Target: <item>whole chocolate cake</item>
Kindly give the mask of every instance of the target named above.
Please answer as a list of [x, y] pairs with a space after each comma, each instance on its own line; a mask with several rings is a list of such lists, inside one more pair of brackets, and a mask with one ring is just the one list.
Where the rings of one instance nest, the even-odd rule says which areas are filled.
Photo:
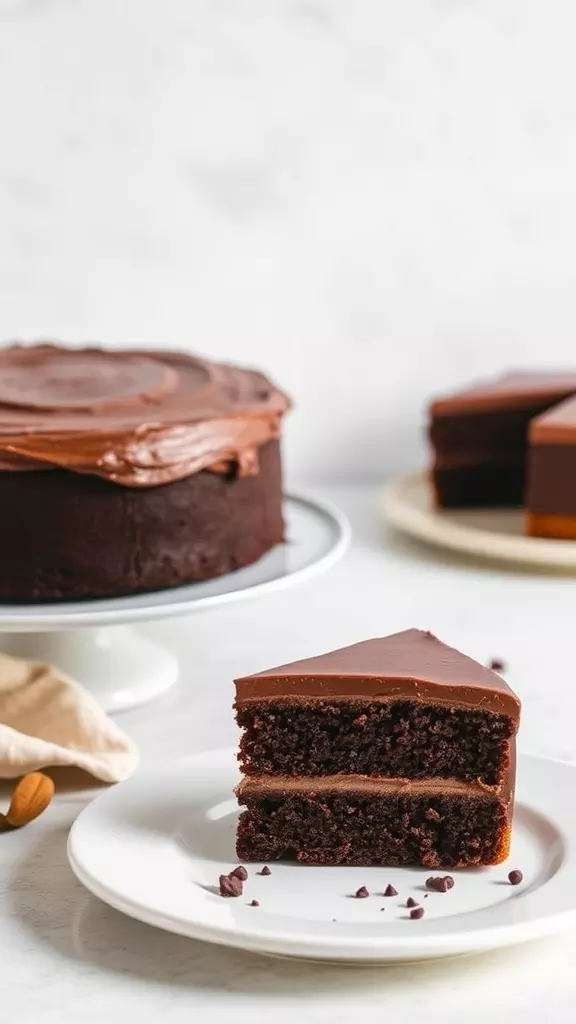
[[290, 403], [284, 394], [259, 372], [214, 363], [182, 353], [67, 348], [46, 344], [29, 347], [13, 346], [0, 350], [0, 600], [38, 600], [121, 595], [209, 579], [253, 562], [283, 538], [281, 475], [279, 440], [282, 418]]
[[237, 853], [242, 860], [294, 859], [315, 864], [415, 865], [455, 867], [496, 864], [508, 857], [515, 787], [515, 738], [519, 723], [520, 702], [501, 677], [423, 631], [409, 630], [236, 680], [236, 714], [242, 733], [239, 758], [245, 776], [236, 791], [243, 810], [238, 824]]

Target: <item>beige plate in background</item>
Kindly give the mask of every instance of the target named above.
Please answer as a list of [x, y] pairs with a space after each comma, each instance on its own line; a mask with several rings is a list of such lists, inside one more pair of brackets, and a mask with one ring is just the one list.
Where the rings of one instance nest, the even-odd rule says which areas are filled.
[[542, 539], [529, 537], [524, 534], [524, 511], [520, 508], [508, 509], [462, 509], [446, 510], [435, 508], [428, 472], [421, 471], [392, 478], [384, 489], [381, 498], [381, 510], [389, 524], [416, 539], [441, 547], [477, 557], [534, 567], [576, 572], [576, 541]]

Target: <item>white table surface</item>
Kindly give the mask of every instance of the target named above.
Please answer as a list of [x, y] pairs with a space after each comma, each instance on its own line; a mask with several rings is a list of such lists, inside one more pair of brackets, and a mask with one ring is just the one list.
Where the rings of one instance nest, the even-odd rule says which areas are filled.
[[[182, 1022], [251, 1024], [258, 1019], [284, 1024], [348, 1024], [351, 1020], [469, 1024], [482, 1021], [573, 1022], [576, 999], [576, 933], [476, 958], [383, 969], [334, 968], [253, 957], [166, 934], [123, 917], [91, 897], [72, 876], [65, 855], [67, 829], [88, 798], [84, 791], [62, 793], [41, 820], [20, 832], [0, 835], [0, 967], [1, 1021], [35, 1024], [136, 1021], [142, 1024]], [[480, 568], [391, 538], [378, 528], [375, 488], [329, 489], [323, 492], [347, 510], [354, 528], [354, 544], [344, 560], [321, 579], [266, 599], [148, 627], [149, 633], [171, 644], [182, 659], [182, 682], [163, 700], [122, 716], [122, 724], [139, 743], [145, 767], [236, 740], [231, 710], [233, 675], [409, 626], [425, 627], [480, 659], [500, 655], [509, 665], [508, 678], [524, 700], [521, 748], [576, 761], [576, 716], [574, 599], [576, 580]]]

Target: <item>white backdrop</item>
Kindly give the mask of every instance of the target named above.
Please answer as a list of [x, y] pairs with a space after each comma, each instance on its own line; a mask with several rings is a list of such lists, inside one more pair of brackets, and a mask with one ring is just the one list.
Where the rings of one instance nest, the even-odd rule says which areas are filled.
[[290, 473], [307, 477], [371, 478], [422, 460], [421, 413], [429, 395], [462, 380], [513, 365], [576, 365], [576, 4], [569, 0], [102, 0], [0, 0], [0, 336], [179, 346], [267, 367], [298, 401], [286, 435]]

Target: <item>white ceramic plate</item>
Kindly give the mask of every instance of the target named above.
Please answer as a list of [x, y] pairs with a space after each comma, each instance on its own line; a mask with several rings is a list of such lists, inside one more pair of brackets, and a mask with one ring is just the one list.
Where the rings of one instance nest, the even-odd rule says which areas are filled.
[[[151, 773], [138, 773], [132, 780], [100, 796], [82, 812], [71, 830], [68, 848], [70, 863], [79, 880], [96, 896], [131, 917], [186, 936], [266, 954], [349, 963], [384, 963], [425, 959], [477, 952], [542, 936], [576, 923], [576, 816], [573, 810], [576, 767], [533, 757], [519, 757], [517, 802], [511, 857], [507, 863], [495, 868], [454, 872], [455, 887], [446, 894], [431, 893], [426, 899], [423, 883], [432, 872], [424, 869], [326, 868], [284, 863], [272, 863], [269, 878], [257, 875], [258, 865], [250, 865], [243, 897], [226, 900], [217, 894], [218, 877], [235, 867], [234, 845], [237, 808], [231, 793], [237, 779], [237, 766], [233, 750], [207, 753]], [[410, 894], [425, 907], [425, 918], [411, 921], [403, 904]], [[514, 888], [506, 880], [511, 868], [523, 870], [524, 883]], [[362, 901], [350, 897], [363, 884], [374, 894]], [[395, 899], [378, 896], [390, 881], [399, 892]], [[256, 909], [247, 905], [254, 897], [261, 903]]]
[[576, 542], [527, 537], [524, 533], [524, 513], [521, 508], [505, 509], [464, 509], [444, 510], [435, 507], [428, 472], [422, 471], [399, 476], [390, 481], [382, 492], [381, 507], [383, 515], [390, 524], [412, 537], [437, 546], [488, 559], [550, 569], [576, 571]]

